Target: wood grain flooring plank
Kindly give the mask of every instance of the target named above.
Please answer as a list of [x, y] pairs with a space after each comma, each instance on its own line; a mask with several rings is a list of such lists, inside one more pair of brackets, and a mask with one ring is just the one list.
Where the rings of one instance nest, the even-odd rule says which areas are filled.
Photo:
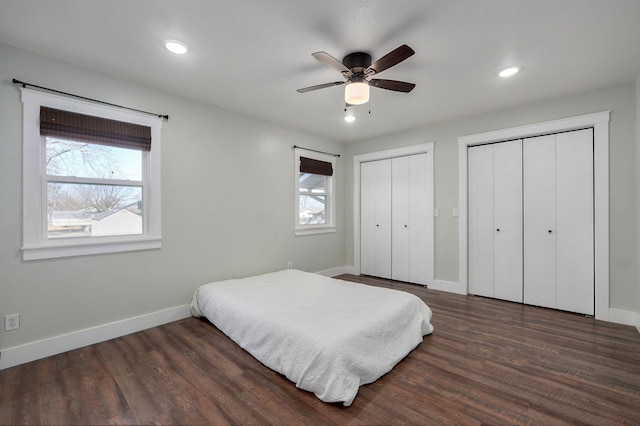
[[141, 424], [153, 424], [156, 418], [165, 414], [169, 402], [163, 394], [157, 391], [156, 383], [151, 378], [145, 363], [148, 353], [144, 348], [135, 342], [141, 333], [131, 335], [101, 343], [99, 349], [106, 361], [106, 366], [124, 397], [134, 417], [138, 419]]
[[31, 367], [22, 365], [8, 370], [6, 374], [0, 375], [0, 411], [0, 424], [4, 425], [19, 424], [36, 424], [40, 423], [40, 407], [39, 393], [32, 391], [38, 388], [37, 371]]
[[112, 375], [105, 369], [106, 363], [100, 352], [99, 344], [82, 348], [71, 352], [70, 357], [74, 366], [74, 370], [78, 372], [78, 378], [82, 393], [82, 402], [88, 414], [87, 424], [105, 424], [113, 417], [120, 413], [125, 412], [130, 408]]
[[432, 309], [435, 332], [428, 337], [391, 371], [372, 384], [362, 386], [351, 407], [320, 402], [312, 393], [301, 390], [283, 376], [267, 368], [205, 320], [189, 318], [0, 372], [0, 424], [202, 424], [391, 425], [395, 424], [466, 425], [494, 424], [499, 425], [640, 425], [640, 335], [635, 328], [568, 313], [474, 296], [465, 296], [435, 291], [421, 286], [370, 277], [346, 275], [341, 279], [410, 292], [424, 300]]
[[[69, 361], [69, 352], [62, 357], [65, 362], [59, 362], [55, 357], [35, 362], [38, 379], [38, 386], [37, 391], [39, 395], [40, 407], [40, 421], [44, 424], [88, 424], [88, 416], [82, 401], [82, 390], [76, 373], [73, 369], [73, 364]], [[63, 365], [68, 365], [64, 368], [59, 367]]]

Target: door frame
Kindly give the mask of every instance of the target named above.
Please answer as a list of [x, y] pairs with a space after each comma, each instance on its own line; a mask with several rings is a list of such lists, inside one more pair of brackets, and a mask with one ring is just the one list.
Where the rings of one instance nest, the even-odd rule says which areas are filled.
[[460, 289], [468, 295], [468, 198], [467, 153], [468, 147], [481, 144], [505, 141], [586, 128], [593, 128], [594, 144], [594, 211], [595, 287], [595, 319], [609, 321], [609, 131], [610, 111], [601, 112], [534, 124], [458, 137], [459, 197], [459, 279]]
[[[431, 180], [431, 205], [433, 206], [434, 193], [433, 168], [435, 142], [427, 142], [425, 143], [356, 155], [353, 158], [354, 199], [353, 200], [353, 231], [354, 273], [359, 275], [361, 272], [361, 252], [360, 248], [361, 240], [361, 226], [360, 210], [361, 188], [361, 163], [425, 153], [429, 152], [432, 154], [428, 157], [431, 164], [432, 173]], [[429, 248], [429, 257], [427, 260], [428, 273], [427, 280], [427, 285], [431, 285], [434, 280], [434, 225], [433, 214], [428, 214], [427, 228], [432, 238]]]

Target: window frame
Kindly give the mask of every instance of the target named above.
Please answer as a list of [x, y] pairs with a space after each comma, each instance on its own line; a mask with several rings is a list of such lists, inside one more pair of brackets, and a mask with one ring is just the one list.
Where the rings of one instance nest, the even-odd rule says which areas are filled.
[[[318, 152], [295, 147], [294, 150], [295, 154], [294, 169], [295, 182], [294, 207], [294, 228], [296, 236], [330, 233], [336, 233], [335, 214], [335, 185], [336, 163], [337, 157], [333, 155]], [[326, 202], [325, 207], [325, 224], [315, 224], [299, 225], [300, 203], [300, 187], [299, 183], [300, 165], [300, 157], [305, 157], [321, 161], [332, 163], [333, 172], [333, 176], [326, 176], [328, 183], [325, 189]]]
[[[23, 260], [33, 260], [161, 248], [161, 204], [160, 179], [161, 135], [162, 119], [151, 115], [129, 111], [125, 109], [98, 104], [47, 93], [26, 88], [20, 88], [23, 108]], [[143, 233], [135, 235], [103, 236], [56, 239], [48, 239], [47, 232], [46, 208], [47, 204], [46, 182], [45, 147], [39, 128], [40, 122], [39, 118], [41, 106], [49, 107], [99, 117], [143, 125], [151, 127], [152, 147], [151, 151], [142, 151], [143, 213]]]

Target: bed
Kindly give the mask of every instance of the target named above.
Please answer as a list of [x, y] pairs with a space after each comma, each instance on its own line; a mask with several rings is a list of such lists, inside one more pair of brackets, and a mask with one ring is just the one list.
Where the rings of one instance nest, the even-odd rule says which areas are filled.
[[431, 310], [420, 298], [406, 292], [345, 281], [296, 270], [285, 270], [258, 276], [228, 280], [206, 284], [196, 290], [191, 305], [193, 316], [205, 317], [219, 329], [263, 364], [288, 378], [299, 388], [312, 392], [322, 401], [331, 403], [339, 402], [346, 406], [351, 405], [361, 385], [373, 382], [388, 372], [423, 340], [423, 336], [432, 333]]

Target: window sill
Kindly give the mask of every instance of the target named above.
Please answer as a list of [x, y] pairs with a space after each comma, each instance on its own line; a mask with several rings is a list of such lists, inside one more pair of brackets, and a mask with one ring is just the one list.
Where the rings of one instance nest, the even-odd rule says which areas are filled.
[[23, 261], [56, 258], [89, 255], [133, 251], [155, 249], [161, 248], [161, 238], [139, 238], [137, 239], [104, 241], [74, 242], [59, 242], [23, 248]]
[[317, 234], [336, 233], [336, 226], [317, 226], [319, 227], [295, 228], [295, 235], [297, 236], [312, 235]]

